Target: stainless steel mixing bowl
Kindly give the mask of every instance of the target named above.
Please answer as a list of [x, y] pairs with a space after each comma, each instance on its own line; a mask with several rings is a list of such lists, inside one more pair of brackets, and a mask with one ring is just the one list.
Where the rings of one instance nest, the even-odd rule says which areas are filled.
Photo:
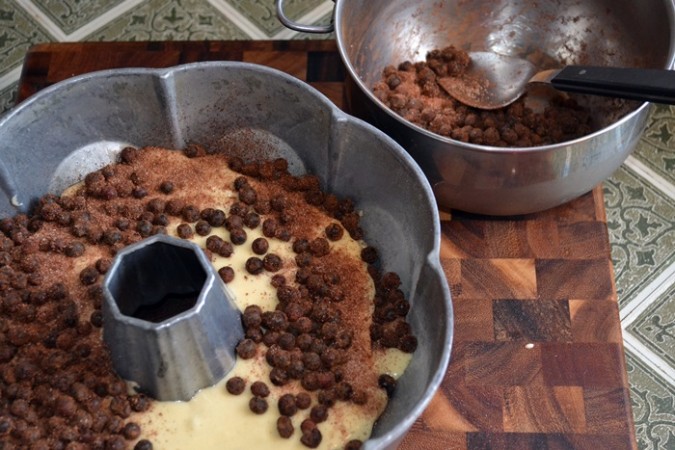
[[[568, 201], [588, 191], [615, 171], [635, 147], [644, 128], [650, 109], [648, 104], [621, 104], [612, 99], [585, 97], [577, 97], [591, 107], [599, 130], [582, 138], [554, 145], [507, 149], [469, 144], [434, 134], [405, 120], [389, 109], [371, 93], [371, 89], [380, 78], [384, 67], [407, 60], [422, 61], [428, 51], [450, 45], [472, 51], [488, 51], [532, 59], [542, 69], [572, 63], [653, 68], [672, 68], [675, 56], [675, 7], [672, 0], [562, 0], [444, 0], [440, 1], [394, 0], [336, 0], [334, 26], [338, 46], [352, 82], [348, 94], [353, 113], [364, 118], [397, 140], [420, 164], [430, 181], [439, 203], [443, 206], [484, 214], [507, 215], [540, 211]], [[280, 19], [288, 26], [295, 27], [283, 14], [283, 1], [277, 4]], [[302, 31], [315, 31], [306, 26]]]
[[364, 212], [361, 224], [368, 242], [379, 249], [384, 271], [395, 271], [401, 275], [403, 289], [411, 304], [409, 321], [420, 343], [387, 408], [365, 445], [366, 449], [390, 448], [396, 445], [430, 401], [443, 378], [449, 358], [453, 332], [453, 316], [449, 289], [439, 260], [440, 224], [433, 195], [426, 179], [411, 157], [387, 135], [361, 120], [348, 116], [312, 87], [286, 74], [263, 66], [230, 62], [211, 62], [186, 65], [164, 70], [138, 69], [118, 69], [75, 77], [39, 92], [0, 119], [0, 218], [26, 210], [42, 193], [58, 193], [90, 172], [111, 162], [125, 145], [150, 145], [181, 149], [190, 141], [251, 159], [257, 157], [285, 157], [293, 174], [314, 172], [328, 191], [353, 198], [358, 209]]

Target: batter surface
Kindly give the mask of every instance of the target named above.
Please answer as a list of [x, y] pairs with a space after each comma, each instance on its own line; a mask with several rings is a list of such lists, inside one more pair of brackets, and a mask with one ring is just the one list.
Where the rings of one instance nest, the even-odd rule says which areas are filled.
[[[377, 250], [366, 245], [353, 202], [321, 191], [317, 177], [290, 175], [285, 160], [243, 162], [191, 145], [181, 152], [155, 148], [121, 150], [119, 162], [96, 171], [62, 197], [46, 196], [32, 215], [3, 219], [0, 258], [0, 352], [1, 370], [0, 436], [9, 448], [29, 443], [38, 448], [178, 448], [359, 448], [384, 408], [417, 343], [405, 319], [409, 308], [396, 274], [379, 272]], [[155, 233], [165, 233], [197, 241], [235, 295], [247, 336], [237, 347], [238, 359], [234, 370], [217, 385], [200, 391], [190, 402], [157, 402], [129, 388], [114, 372], [101, 337], [101, 282], [116, 251]]]

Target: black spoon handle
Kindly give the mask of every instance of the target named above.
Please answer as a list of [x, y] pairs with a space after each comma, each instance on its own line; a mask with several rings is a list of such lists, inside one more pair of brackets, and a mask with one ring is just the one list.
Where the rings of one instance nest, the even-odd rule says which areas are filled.
[[557, 90], [598, 95], [667, 104], [675, 104], [675, 70], [668, 70], [581, 66], [567, 66], [559, 71], [550, 81]]

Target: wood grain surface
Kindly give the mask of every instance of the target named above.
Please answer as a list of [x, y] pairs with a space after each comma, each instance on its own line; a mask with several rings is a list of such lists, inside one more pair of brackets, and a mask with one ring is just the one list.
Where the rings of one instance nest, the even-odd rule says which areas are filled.
[[[401, 449], [636, 449], [636, 445], [601, 186], [593, 191], [561, 207], [538, 214], [509, 218], [491, 218], [455, 212], [442, 212], [442, 263], [452, 292], [455, 315], [455, 334], [450, 365], [439, 392], [402, 442]], [[235, 41], [223, 42], [62, 43], [35, 46], [27, 53], [20, 83], [19, 101], [64, 78], [96, 70], [123, 67], [166, 67], [189, 62], [212, 60], [246, 61], [275, 67], [310, 83], [343, 108], [345, 72], [334, 41]]]

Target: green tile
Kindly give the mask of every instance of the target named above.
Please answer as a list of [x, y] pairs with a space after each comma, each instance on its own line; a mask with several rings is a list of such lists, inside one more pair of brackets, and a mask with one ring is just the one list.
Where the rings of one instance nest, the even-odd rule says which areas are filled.
[[652, 113], [648, 127], [644, 135], [634, 153], [635, 157], [662, 177], [675, 185], [675, 106], [663, 105], [657, 105]]
[[123, 2], [123, 0], [32, 0], [32, 3], [36, 6], [55, 24], [66, 34], [70, 34]]
[[53, 40], [51, 36], [29, 15], [13, 1], [4, 0], [0, 0], [0, 77], [21, 64], [26, 52], [33, 44], [43, 42], [48, 42]]
[[636, 434], [639, 450], [675, 450], [675, 389], [662, 379], [640, 360], [627, 351], [626, 356], [627, 367], [631, 388], [631, 400], [635, 424]]
[[670, 365], [675, 367], [675, 283], [669, 289], [657, 298], [653, 302], [636, 320], [635, 319], [626, 330], [635, 336], [646, 346]]
[[4, 89], [0, 90], [0, 117], [6, 112], [14, 106], [16, 102], [17, 95], [18, 81], [9, 86]]
[[662, 272], [667, 267], [675, 262], [675, 201], [662, 193], [624, 165], [604, 183], [605, 202], [607, 215], [607, 223], [611, 246], [611, 253], [615, 271], [617, 292], [619, 297], [620, 306], [624, 305]]
[[[247, 1], [235, 0], [225, 0], [229, 4], [270, 37], [286, 28], [277, 19], [274, 0], [251, 0]], [[325, 2], [325, 0], [288, 0], [284, 3], [286, 16], [294, 20], [298, 19], [310, 12], [318, 6]]]
[[247, 35], [243, 32], [230, 20], [224, 16], [205, 0], [148, 0], [90, 35], [85, 39], [105, 41], [187, 40], [248, 39]]

